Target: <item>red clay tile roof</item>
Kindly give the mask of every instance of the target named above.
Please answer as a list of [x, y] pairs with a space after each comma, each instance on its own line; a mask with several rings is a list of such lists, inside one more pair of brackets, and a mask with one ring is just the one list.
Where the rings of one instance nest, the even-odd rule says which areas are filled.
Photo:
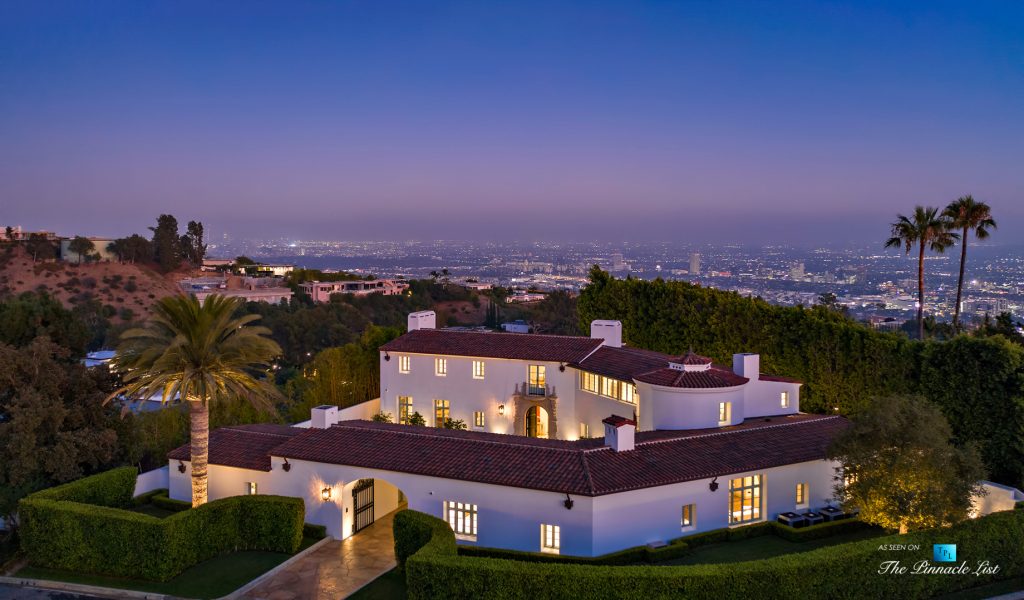
[[732, 387], [746, 384], [750, 379], [735, 374], [730, 370], [715, 365], [706, 370], [700, 371], [682, 371], [666, 367], [633, 376], [638, 381], [668, 387], [701, 389]]
[[711, 358], [706, 357], [695, 354], [691, 349], [685, 354], [672, 360], [674, 363], [685, 365], [708, 365], [713, 362]]
[[[272, 450], [271, 454], [292, 459], [346, 465], [498, 485], [589, 496], [594, 496], [757, 470], [801, 462], [826, 459], [826, 450], [834, 436], [848, 427], [848, 421], [838, 416], [795, 415], [751, 420], [737, 426], [693, 431], [659, 431], [638, 433], [634, 451], [618, 452], [603, 446], [603, 438], [572, 441], [538, 439], [479, 432], [449, 430], [348, 420], [327, 429], [308, 429]], [[217, 462], [211, 447], [211, 462]]]
[[666, 354], [635, 348], [602, 346], [584, 359], [571, 365], [581, 370], [632, 383], [634, 375], [660, 368], [665, 367], [672, 358]]
[[[284, 425], [268, 424], [253, 424], [217, 428], [211, 434], [209, 444], [209, 463], [213, 464], [265, 471], [271, 471], [270, 451], [291, 438], [300, 434], [305, 430]], [[169, 460], [191, 460], [190, 446], [186, 444], [171, 451], [168, 455]]]
[[778, 382], [793, 383], [802, 384], [803, 382], [797, 379], [783, 376], [775, 375], [763, 374], [763, 373], [759, 375], [759, 379], [766, 381]]
[[427, 329], [422, 329], [409, 332], [381, 346], [381, 351], [528, 360], [572, 363], [581, 360], [600, 347], [602, 340], [587, 337], [504, 333], [489, 333]]
[[614, 427], [619, 427], [623, 425], [631, 425], [635, 426], [636, 422], [634, 420], [614, 414], [602, 420], [602, 424], [603, 423], [610, 425]]

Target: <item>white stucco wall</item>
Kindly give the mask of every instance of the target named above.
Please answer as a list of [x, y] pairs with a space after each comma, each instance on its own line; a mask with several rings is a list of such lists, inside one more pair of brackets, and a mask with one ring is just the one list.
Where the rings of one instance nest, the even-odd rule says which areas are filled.
[[982, 481], [981, 484], [985, 494], [981, 496], [975, 496], [972, 500], [972, 516], [983, 516], [995, 512], [1014, 509], [1016, 502], [1024, 501], [1024, 492], [1012, 487], [988, 481]]
[[[578, 423], [574, 415], [575, 370], [568, 368], [559, 372], [559, 362], [528, 361], [450, 356], [441, 357], [447, 359], [447, 375], [438, 377], [435, 373], [435, 355], [388, 353], [390, 360], [386, 360], [381, 352], [381, 409], [392, 414], [398, 420], [398, 396], [412, 396], [413, 410], [420, 413], [430, 426], [434, 425], [434, 399], [450, 400], [450, 418], [464, 420], [470, 429], [474, 429], [473, 412], [481, 411], [485, 412], [485, 427], [481, 430], [499, 433], [510, 433], [514, 431], [512, 397], [516, 387], [528, 381], [528, 366], [533, 364], [546, 366], [546, 385], [558, 395], [558, 437], [563, 438], [570, 432], [573, 440], [578, 432]], [[472, 364], [475, 359], [485, 362], [485, 379], [473, 379]], [[399, 356], [410, 356], [410, 373], [399, 373]], [[571, 425], [568, 431], [560, 426], [564, 417]], [[505, 416], [498, 415], [498, 406], [505, 404]]]
[[163, 467], [139, 474], [136, 480], [136, 484], [133, 495], [136, 496], [158, 489], [168, 488], [169, 482], [169, 466], [163, 466]]
[[731, 403], [730, 418], [729, 425], [743, 422], [745, 412], [744, 405], [745, 401], [744, 386], [739, 386], [726, 388], [688, 389], [660, 386], [637, 382], [637, 386], [641, 401], [639, 426], [642, 431], [658, 429], [667, 430], [694, 429], [719, 427], [719, 405], [722, 401]]
[[[595, 497], [571, 496], [575, 506], [569, 511], [564, 506], [564, 494], [357, 467], [292, 460], [289, 473], [282, 469], [283, 459], [274, 457], [270, 473], [210, 465], [210, 500], [244, 493], [248, 481], [256, 481], [260, 494], [276, 494], [304, 498], [307, 522], [325, 525], [331, 535], [341, 539], [351, 534], [353, 513], [351, 488], [360, 478], [375, 478], [375, 515], [379, 518], [398, 507], [398, 491], [404, 492], [409, 508], [443, 518], [444, 500], [478, 504], [478, 540], [461, 543], [529, 551], [540, 550], [540, 524], [560, 525], [563, 555], [598, 555], [656, 541], [669, 539], [728, 526], [729, 479], [756, 473], [744, 473], [718, 478], [719, 490], [710, 492], [708, 479]], [[809, 483], [809, 509], [825, 506], [831, 497], [833, 464], [823, 460], [763, 470], [763, 520], [772, 520], [778, 513], [795, 510], [795, 487], [798, 482]], [[171, 497], [187, 501], [190, 497], [189, 471], [180, 474], [172, 463], [170, 474]], [[683, 531], [680, 526], [681, 507], [686, 504], [697, 504], [696, 527]], [[331, 501], [323, 502], [321, 490], [331, 488]]]
[[[755, 380], [744, 386], [745, 418], [791, 414], [797, 414], [799, 410], [799, 398], [800, 384], [796, 383]], [[781, 406], [781, 394], [785, 391], [789, 391], [789, 406], [785, 408]]]

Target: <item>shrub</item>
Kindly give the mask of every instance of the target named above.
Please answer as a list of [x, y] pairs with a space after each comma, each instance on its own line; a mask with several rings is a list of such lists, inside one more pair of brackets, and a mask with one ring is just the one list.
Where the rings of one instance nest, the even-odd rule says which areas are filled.
[[[261, 550], [294, 553], [302, 542], [304, 507], [302, 499], [276, 496], [239, 496], [222, 499], [162, 519], [113, 507], [131, 506], [135, 479], [135, 468], [125, 467], [30, 495], [19, 503], [21, 545], [31, 563], [36, 566], [115, 576], [166, 581], [191, 566], [223, 553], [240, 550]], [[174, 502], [157, 493], [152, 496], [152, 502], [160, 507], [161, 501]]]
[[[849, 543], [750, 562], [681, 566], [603, 566], [541, 563], [464, 556], [456, 553], [453, 533], [440, 519], [407, 511], [395, 515], [396, 553], [404, 564], [410, 599], [444, 598], [547, 599], [581, 597], [592, 599], [664, 599], [685, 597], [832, 598], [927, 598], [1024, 574], [1024, 511], [1006, 511], [946, 528]], [[956, 543], [958, 554], [971, 565], [983, 559], [1001, 567], [997, 573], [985, 575], [879, 575], [880, 562], [899, 559], [907, 566], [931, 556], [932, 543]], [[879, 552], [878, 546], [887, 543], [920, 545], [919, 550], [895, 555]], [[766, 523], [759, 535], [772, 531], [772, 525]], [[722, 540], [730, 535], [715, 532]]]
[[124, 291], [131, 293], [137, 291], [138, 287], [134, 279], [132, 279], [125, 283], [123, 287]]
[[327, 531], [326, 526], [308, 523], [304, 523], [303, 528], [303, 537], [307, 538], [316, 539], [318, 540], [327, 537]]
[[153, 498], [158, 495], [162, 495], [166, 496], [169, 491], [165, 488], [149, 491], [134, 497], [133, 500], [133, 505], [138, 506], [152, 503]]
[[175, 512], [179, 512], [187, 510], [193, 507], [190, 502], [182, 501], [169, 498], [167, 490], [161, 490], [161, 493], [157, 494], [152, 497], [151, 502], [153, 505], [163, 509]]

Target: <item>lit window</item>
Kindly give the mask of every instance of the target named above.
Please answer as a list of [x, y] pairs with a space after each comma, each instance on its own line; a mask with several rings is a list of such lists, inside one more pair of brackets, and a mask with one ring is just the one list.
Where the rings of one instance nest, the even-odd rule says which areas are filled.
[[559, 554], [560, 550], [560, 526], [541, 524], [541, 551], [547, 553]]
[[474, 411], [474, 426], [481, 428], [485, 426], [484, 412], [480, 411]]
[[754, 475], [730, 480], [730, 499], [729, 524], [738, 524], [756, 521], [761, 519], [762, 475]]
[[718, 417], [719, 425], [727, 425], [731, 420], [731, 402], [720, 402], [719, 405], [719, 412]]
[[477, 535], [477, 505], [460, 502], [444, 501], [444, 507], [445, 519], [455, 533], [456, 537], [460, 539], [475, 540]]
[[473, 379], [484, 379], [485, 373], [485, 365], [484, 361], [473, 361]]
[[598, 393], [598, 376], [592, 373], [580, 372], [580, 390], [587, 391], [596, 394]]
[[635, 385], [627, 383], [622, 383], [621, 386], [619, 399], [623, 401], [631, 403], [635, 403]]
[[435, 358], [435, 374], [438, 376], [446, 376], [447, 372], [447, 359], [441, 358]]
[[529, 389], [529, 395], [546, 395], [546, 367], [542, 365], [529, 365], [528, 369]]
[[435, 399], [434, 403], [435, 427], [444, 427], [445, 421], [450, 418], [450, 400], [445, 400]]
[[589, 424], [581, 422], [579, 425], [579, 436], [581, 439], [590, 438], [590, 433]]
[[608, 397], [614, 398], [618, 398], [620, 382], [611, 378], [603, 377], [601, 383], [602, 383], [601, 394]]
[[797, 483], [795, 491], [795, 505], [806, 507], [808, 504], [808, 484], [805, 482], [801, 483]]
[[406, 355], [403, 355], [398, 357], [399, 373], [410, 373], [410, 357]]
[[695, 504], [690, 504], [682, 506], [681, 523], [681, 529], [688, 529], [695, 526], [696, 508]]
[[413, 413], [413, 401], [411, 396], [398, 396], [398, 408], [399, 424], [410, 424], [410, 419]]
[[783, 408], [789, 408], [790, 404], [789, 397], [789, 391], [783, 391], [780, 395], [780, 406]]
[[257, 482], [246, 482], [245, 487], [246, 485], [246, 495], [257, 495]]

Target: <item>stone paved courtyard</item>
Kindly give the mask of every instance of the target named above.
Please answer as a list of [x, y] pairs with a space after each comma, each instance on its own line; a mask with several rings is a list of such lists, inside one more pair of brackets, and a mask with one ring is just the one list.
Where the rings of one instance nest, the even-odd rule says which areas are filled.
[[248, 600], [337, 600], [348, 596], [364, 585], [396, 566], [393, 544], [392, 521], [395, 513], [393, 511], [359, 533], [342, 541], [332, 541], [319, 548], [252, 590], [242, 597]]

